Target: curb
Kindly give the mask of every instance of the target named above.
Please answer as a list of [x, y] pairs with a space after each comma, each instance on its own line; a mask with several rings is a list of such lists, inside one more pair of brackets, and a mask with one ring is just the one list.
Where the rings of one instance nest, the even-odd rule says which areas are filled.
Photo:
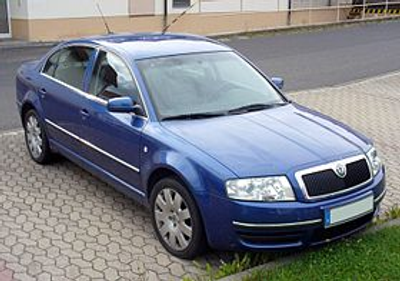
[[378, 81], [386, 78], [390, 78], [395, 76], [399, 76], [400, 75], [400, 71], [398, 70], [394, 70], [396, 71], [390, 71], [386, 73], [382, 73], [376, 76], [372, 77], [370, 77], [362, 78], [347, 82], [335, 85], [328, 87], [329, 88], [338, 88], [348, 86], [354, 84], [360, 84], [372, 81]]
[[303, 254], [296, 254], [291, 256], [283, 258], [261, 265], [252, 268], [236, 274], [222, 278], [223, 279], [218, 279], [218, 281], [239, 281], [243, 280], [243, 278], [251, 274], [252, 272], [260, 270], [269, 270], [289, 264], [295, 261], [300, 258]]
[[348, 27], [366, 24], [382, 23], [396, 21], [400, 21], [400, 16], [396, 15], [397, 16], [390, 16], [383, 18], [356, 19], [352, 20], [346, 20], [341, 22], [337, 22], [319, 23], [307, 25], [297, 25], [276, 27], [252, 30], [246, 31], [235, 32], [215, 33], [206, 36], [208, 37], [223, 41], [228, 41], [235, 38], [242, 39], [246, 39], [257, 36], [261, 36], [269, 34], [273, 35], [281, 33], [284, 33], [296, 31], [311, 31], [320, 29], [325, 28], [335, 28]]
[[320, 87], [301, 90], [297, 90], [286, 92], [287, 95], [292, 95], [294, 96], [299, 95], [305, 92], [314, 92], [321, 91], [327, 89], [339, 89], [343, 87], [346, 87], [354, 85], [359, 85], [365, 83], [377, 81], [398, 76], [400, 77], [400, 70], [395, 70], [397, 71], [392, 71], [385, 73], [380, 74], [372, 77], [368, 77], [362, 78], [347, 82], [333, 85], [329, 86], [324, 86]]
[[[278, 267], [284, 266], [293, 262], [300, 259], [306, 253], [298, 253], [300, 254], [295, 254], [291, 256], [283, 258], [261, 265], [252, 268], [236, 274], [219, 279], [217, 281], [241, 281], [245, 277], [250, 275], [254, 272], [260, 270], [270, 270], [274, 269]], [[396, 219], [377, 225], [373, 226], [358, 234], [358, 236], [363, 236], [368, 234], [375, 233], [385, 228], [396, 226], [400, 226], [400, 219]]]

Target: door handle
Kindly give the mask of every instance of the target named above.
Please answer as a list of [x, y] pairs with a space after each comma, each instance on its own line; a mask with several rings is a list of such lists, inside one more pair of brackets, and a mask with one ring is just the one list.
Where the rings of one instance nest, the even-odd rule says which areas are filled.
[[83, 109], [81, 110], [81, 114], [83, 118], [84, 119], [91, 117], [90, 116], [89, 111], [87, 109]]
[[45, 98], [45, 97], [47, 93], [46, 89], [44, 88], [40, 88], [39, 92], [41, 97], [41, 98]]

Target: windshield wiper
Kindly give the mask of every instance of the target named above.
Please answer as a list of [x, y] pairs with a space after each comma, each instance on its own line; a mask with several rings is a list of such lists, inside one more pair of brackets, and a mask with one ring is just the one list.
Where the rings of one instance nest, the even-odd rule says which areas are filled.
[[252, 104], [240, 107], [227, 111], [212, 112], [196, 113], [192, 113], [170, 116], [168, 116], [161, 119], [161, 121], [174, 120], [183, 120], [202, 119], [216, 117], [231, 115], [236, 114], [240, 114], [248, 112], [263, 110], [281, 106], [288, 104], [290, 102], [281, 102], [279, 103], [274, 103], [266, 104], [262, 103], [256, 104]]
[[242, 106], [228, 111], [229, 114], [240, 114], [254, 111], [258, 111], [268, 109], [286, 105], [289, 102], [280, 102], [278, 103], [268, 103], [270, 104], [265, 103], [249, 104], [251, 105]]
[[206, 112], [204, 113], [196, 113], [184, 114], [172, 116], [170, 116], [162, 118], [162, 121], [171, 120], [185, 120], [200, 119], [216, 117], [222, 116], [226, 116], [227, 114], [227, 112]]

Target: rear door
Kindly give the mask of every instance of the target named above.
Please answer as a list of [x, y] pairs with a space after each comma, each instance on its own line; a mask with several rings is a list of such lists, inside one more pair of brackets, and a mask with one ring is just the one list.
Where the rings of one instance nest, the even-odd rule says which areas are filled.
[[83, 91], [85, 78], [88, 74], [95, 52], [93, 48], [78, 46], [64, 48], [54, 53], [47, 61], [42, 71], [41, 76], [38, 89], [44, 111], [49, 134], [51, 139], [71, 152], [79, 153], [82, 147], [79, 139], [82, 132], [82, 117], [85, 113], [82, 110], [82, 104], [85, 104], [87, 94]]
[[106, 102], [112, 98], [128, 96], [132, 98], [135, 103], [142, 104], [137, 84], [128, 66], [121, 57], [111, 52], [99, 51], [97, 58], [88, 87], [88, 92], [96, 98], [104, 101], [104, 105], [100, 105], [95, 99], [87, 99], [81, 110], [86, 111], [87, 115], [83, 121], [84, 140], [88, 142], [89, 146], [86, 146], [84, 154], [86, 158], [95, 163], [115, 177], [138, 195], [144, 196], [143, 190], [141, 190], [140, 171], [140, 161], [141, 137], [142, 131], [147, 123], [147, 119], [145, 115], [139, 116], [128, 113], [112, 113], [107, 110]]

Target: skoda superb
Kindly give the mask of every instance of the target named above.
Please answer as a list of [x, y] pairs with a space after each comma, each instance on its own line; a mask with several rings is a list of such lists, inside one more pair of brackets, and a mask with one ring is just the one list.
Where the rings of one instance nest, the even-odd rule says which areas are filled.
[[26, 144], [32, 159], [40, 164], [49, 163], [55, 153], [63, 155], [139, 202], [149, 207], [155, 231], [162, 245], [171, 253], [182, 258], [193, 258], [209, 246], [216, 249], [233, 250], [263, 250], [292, 249], [321, 244], [349, 235], [362, 229], [371, 221], [385, 193], [384, 168], [371, 141], [347, 126], [317, 112], [290, 101], [281, 91], [283, 79], [269, 78], [239, 53], [220, 43], [204, 37], [175, 34], [139, 34], [135, 35], [112, 35], [65, 42], [56, 47], [40, 60], [24, 64], [17, 73], [17, 103], [25, 131]]

